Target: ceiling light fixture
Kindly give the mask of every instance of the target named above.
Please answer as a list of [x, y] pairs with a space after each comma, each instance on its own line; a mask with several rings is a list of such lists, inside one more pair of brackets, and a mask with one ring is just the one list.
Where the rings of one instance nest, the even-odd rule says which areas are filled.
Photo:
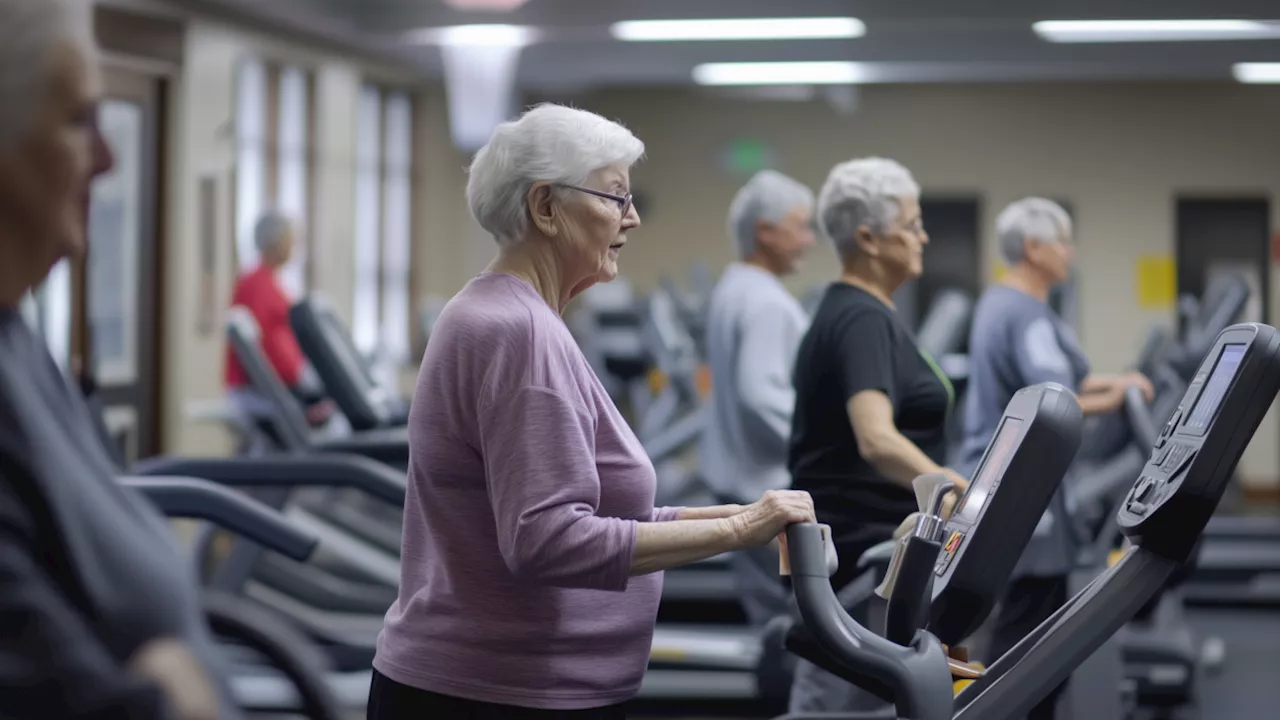
[[740, 63], [709, 63], [696, 66], [693, 71], [693, 80], [700, 85], [844, 85], [864, 82], [867, 78], [866, 67], [854, 62], [744, 62]]
[[453, 8], [465, 11], [496, 12], [509, 12], [517, 9], [526, 4], [529, 0], [445, 0], [445, 4]]
[[1083, 42], [1149, 42], [1243, 40], [1280, 36], [1280, 24], [1264, 21], [1229, 19], [1208, 20], [1050, 20], [1033, 23], [1033, 31], [1046, 41], [1062, 43]]
[[530, 44], [536, 37], [533, 29], [525, 26], [502, 24], [473, 24], [419, 29], [406, 34], [405, 39], [408, 43], [418, 44], [450, 46], [492, 47], [518, 47]]
[[1280, 84], [1280, 63], [1272, 62], [1270, 63], [1238, 63], [1233, 66], [1233, 74], [1236, 80], [1243, 83], [1260, 84]]
[[744, 40], [821, 39], [855, 38], [863, 36], [866, 31], [864, 23], [856, 18], [826, 17], [803, 18], [648, 20], [635, 20], [618, 22], [611, 26], [611, 34], [618, 40], [638, 42], [655, 41], [711, 41]]

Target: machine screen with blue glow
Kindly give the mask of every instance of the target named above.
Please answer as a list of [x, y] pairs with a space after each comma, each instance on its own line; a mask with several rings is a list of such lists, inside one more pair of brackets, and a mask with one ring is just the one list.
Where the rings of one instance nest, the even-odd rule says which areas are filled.
[[1000, 477], [1013, 451], [1016, 447], [1023, 420], [1011, 417], [1005, 417], [990, 450], [982, 465], [978, 474], [972, 481], [969, 488], [954, 513], [954, 519], [970, 524], [976, 523], [993, 488], [996, 479]]
[[1229, 344], [1224, 346], [1220, 357], [1185, 423], [1185, 427], [1191, 432], [1205, 432], [1211, 423], [1222, 400], [1225, 396], [1247, 349], [1246, 344]]

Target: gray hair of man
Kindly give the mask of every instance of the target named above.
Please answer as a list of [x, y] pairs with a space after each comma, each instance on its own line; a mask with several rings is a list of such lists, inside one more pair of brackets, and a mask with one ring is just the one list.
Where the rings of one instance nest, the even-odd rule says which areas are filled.
[[856, 238], [859, 229], [863, 226], [876, 233], [884, 233], [893, 225], [901, 211], [899, 199], [905, 197], [919, 197], [920, 189], [909, 170], [894, 160], [876, 157], [869, 157], [840, 163], [831, 170], [818, 196], [818, 215], [820, 228], [834, 244], [839, 255], [843, 259], [855, 253], [857, 248]]
[[747, 258], [755, 252], [757, 245], [757, 225], [759, 221], [779, 222], [797, 208], [812, 208], [815, 203], [815, 195], [809, 187], [781, 173], [771, 170], [762, 170], [754, 175], [737, 193], [731, 203], [728, 215], [729, 234], [741, 258]]
[[277, 247], [284, 237], [292, 228], [292, 223], [285, 215], [277, 211], [268, 211], [261, 216], [255, 225], [254, 235], [255, 245], [260, 253], [266, 253]]
[[502, 246], [515, 244], [523, 238], [529, 223], [527, 196], [535, 182], [544, 181], [557, 185], [583, 185], [594, 171], [615, 164], [630, 167], [644, 155], [644, 144], [622, 125], [591, 112], [545, 102], [534, 107], [515, 120], [502, 123], [495, 130], [488, 143], [478, 151], [470, 167], [467, 194], [470, 211], [479, 224]]
[[67, 0], [0, 0], [0, 109], [0, 153], [9, 151], [24, 137], [44, 101], [53, 67], [54, 58], [60, 42], [69, 41], [76, 43], [89, 55], [93, 49], [90, 9], [84, 0], [74, 3]]
[[1068, 213], [1057, 203], [1041, 197], [1027, 197], [1009, 204], [998, 216], [996, 222], [996, 233], [1001, 255], [1008, 265], [1014, 265], [1024, 259], [1025, 241], [1031, 239], [1043, 242], [1061, 242], [1070, 237], [1072, 230], [1072, 222]]

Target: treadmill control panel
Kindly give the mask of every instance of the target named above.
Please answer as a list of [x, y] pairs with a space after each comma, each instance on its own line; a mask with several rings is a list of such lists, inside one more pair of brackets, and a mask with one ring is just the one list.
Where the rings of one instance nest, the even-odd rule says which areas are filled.
[[947, 535], [946, 540], [939, 553], [938, 559], [934, 568], [935, 575], [942, 576], [946, 572], [965, 538], [965, 533], [959, 530], [953, 530]]
[[955, 644], [972, 633], [985, 619], [1007, 586], [1013, 570], [1079, 448], [1083, 415], [1073, 393], [1058, 384], [1048, 383], [1022, 389], [1013, 396], [962, 498], [944, 527], [943, 544], [934, 565], [933, 597], [928, 628], [944, 643]]
[[[1239, 456], [1280, 389], [1280, 336], [1273, 327], [1256, 324], [1241, 324], [1225, 329], [1203, 361], [1179, 405], [1162, 430], [1143, 471], [1131, 489], [1117, 518], [1122, 531], [1149, 549], [1179, 560], [1184, 557], [1216, 508]], [[1234, 458], [1233, 462], [1222, 462], [1224, 458]]]

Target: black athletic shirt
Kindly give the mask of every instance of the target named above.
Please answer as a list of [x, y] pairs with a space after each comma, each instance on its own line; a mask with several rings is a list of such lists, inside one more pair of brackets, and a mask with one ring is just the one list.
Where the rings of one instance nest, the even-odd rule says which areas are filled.
[[939, 465], [945, 463], [945, 425], [953, 400], [953, 389], [934, 363], [917, 348], [913, 335], [892, 309], [864, 290], [840, 281], [827, 288], [797, 355], [794, 377], [796, 396], [789, 459], [794, 489], [806, 490], [812, 495], [819, 521], [831, 526], [841, 565], [832, 582], [838, 589], [855, 577], [858, 557], [874, 544], [890, 538], [897, 525], [917, 508], [913, 492], [881, 476], [859, 452], [847, 409], [848, 400], [863, 390], [880, 390], [887, 395], [894, 409], [894, 421], [899, 431]]
[[187, 643], [208, 668], [223, 695], [222, 720], [242, 717], [222, 679], [220, 664], [202, 613], [197, 579], [164, 518], [143, 497], [115, 482], [116, 469], [103, 447], [83, 398], [57, 367], [44, 344], [14, 310], [0, 309], [0, 717], [10, 720], [166, 719], [172, 716], [158, 688], [126, 671], [127, 661], [140, 646], [158, 637], [176, 637]]

